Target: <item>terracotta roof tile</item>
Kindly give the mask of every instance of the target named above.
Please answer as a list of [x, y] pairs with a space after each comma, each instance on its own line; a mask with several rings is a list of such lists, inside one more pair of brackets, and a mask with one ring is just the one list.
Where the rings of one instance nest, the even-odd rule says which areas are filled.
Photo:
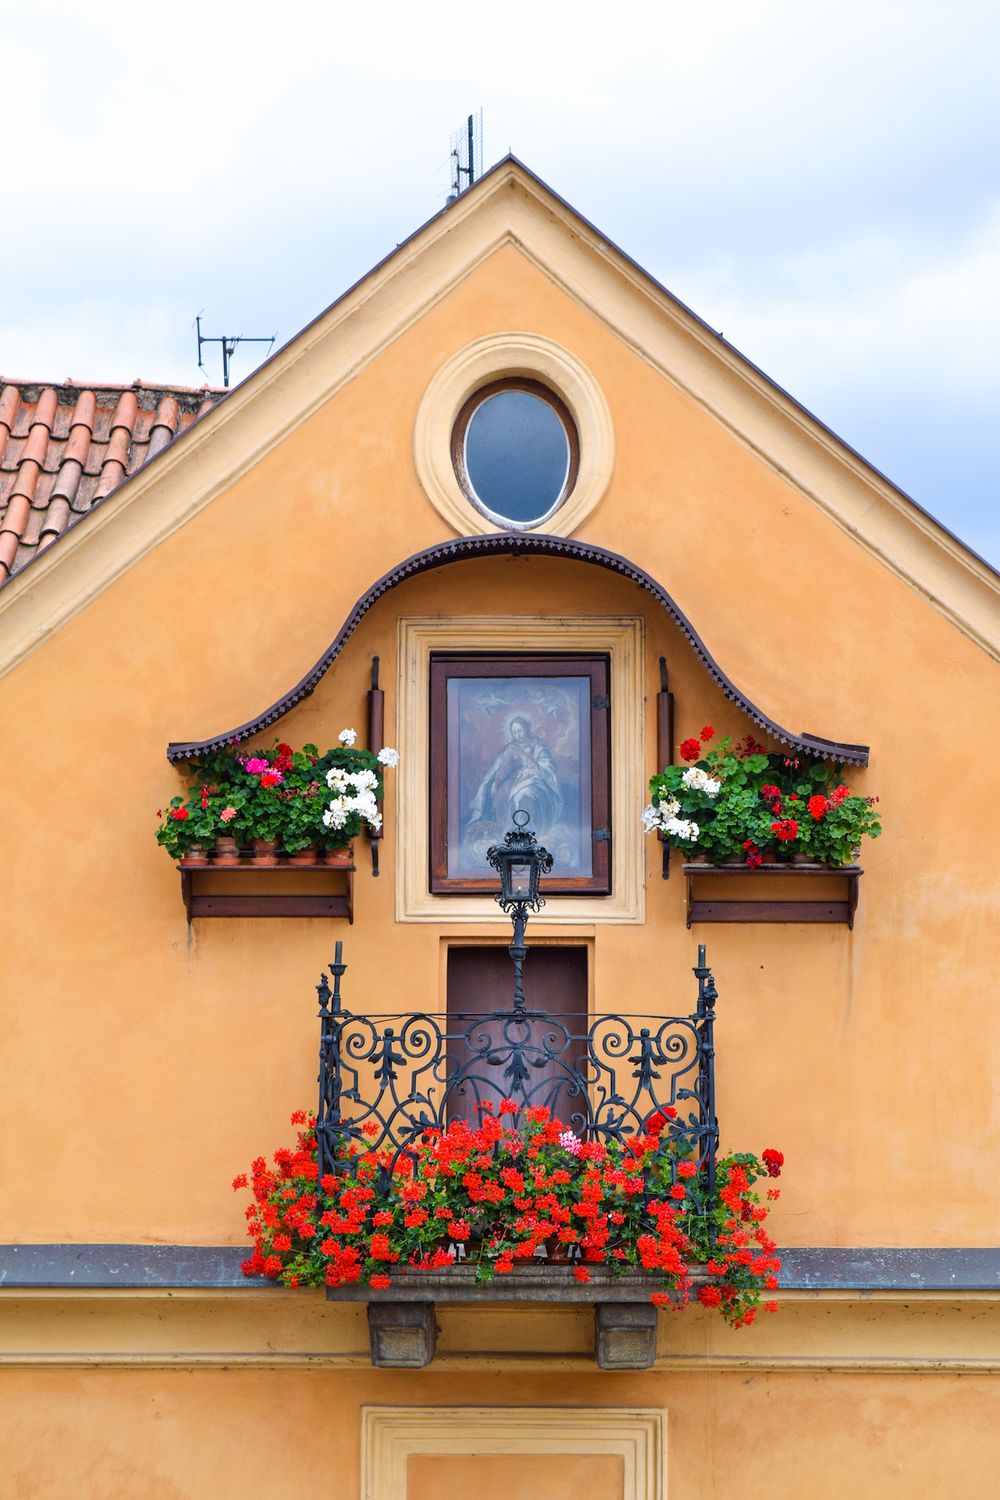
[[72, 520], [86, 514], [219, 401], [225, 392], [218, 388], [162, 387], [135, 382], [130, 386], [85, 385], [70, 379], [60, 385], [0, 380], [0, 586], [63, 533]]

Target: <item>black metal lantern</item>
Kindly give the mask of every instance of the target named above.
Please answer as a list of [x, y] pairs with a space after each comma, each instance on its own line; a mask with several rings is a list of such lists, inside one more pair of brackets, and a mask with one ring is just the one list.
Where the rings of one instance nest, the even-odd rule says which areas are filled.
[[513, 941], [508, 951], [514, 963], [514, 1007], [517, 1012], [523, 1010], [522, 967], [527, 951], [523, 940], [529, 910], [537, 912], [544, 904], [544, 899], [540, 894], [540, 877], [553, 869], [553, 857], [546, 849], [539, 847], [535, 836], [526, 829], [531, 816], [522, 808], [513, 814], [514, 828], [506, 834], [504, 844], [492, 846], [487, 853], [487, 861], [500, 875], [501, 891], [495, 898], [503, 911], [512, 917], [514, 928]]
[[506, 834], [504, 844], [492, 846], [487, 853], [487, 861], [498, 872], [501, 882], [501, 891], [495, 899], [508, 915], [521, 905], [536, 912], [545, 903], [539, 892], [541, 874], [550, 872], [553, 865], [553, 856], [545, 849], [538, 846], [535, 835], [526, 830], [531, 815], [519, 809], [512, 817], [516, 827]]

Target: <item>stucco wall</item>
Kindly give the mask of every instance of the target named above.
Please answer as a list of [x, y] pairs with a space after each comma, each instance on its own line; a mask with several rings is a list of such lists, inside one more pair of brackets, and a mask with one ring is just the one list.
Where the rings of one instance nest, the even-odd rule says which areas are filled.
[[[401, 557], [443, 538], [441, 522], [416, 485], [410, 453], [413, 416], [430, 373], [464, 341], [515, 324], [559, 338], [590, 366], [611, 403], [619, 453], [612, 486], [580, 536], [630, 555], [671, 591], [735, 681], [780, 723], [872, 746], [871, 769], [851, 779], [881, 794], [887, 834], [867, 848], [858, 927], [683, 927], [681, 880], [659, 880], [659, 850], [649, 844], [646, 926], [621, 931], [591, 923], [573, 930], [592, 939], [598, 1001], [688, 999], [695, 937], [707, 938], [721, 991], [720, 1108], [726, 1142], [786, 1150], [789, 1176], [775, 1230], [788, 1243], [970, 1244], [988, 1242], [996, 1227], [980, 1152], [995, 1135], [990, 917], [996, 910], [995, 876], [983, 857], [995, 838], [995, 806], [977, 791], [996, 735], [995, 668], [982, 651], [509, 247], [496, 254], [218, 500], [100, 595], [0, 685], [6, 721], [22, 727], [20, 794], [8, 798], [7, 967], [6, 1090], [13, 1116], [41, 1155], [4, 1138], [5, 1223], [12, 1239], [231, 1241], [241, 1230], [226, 1182], [252, 1156], [283, 1138], [285, 1112], [311, 1097], [315, 1038], [309, 990], [337, 935], [348, 941], [350, 999], [374, 1007], [438, 1003], [446, 929], [393, 924], [393, 793], [390, 788], [381, 880], [358, 876], [356, 924], [349, 930], [316, 921], [203, 921], [186, 930], [173, 869], [152, 841], [153, 815], [180, 783], [162, 756], [167, 740], [216, 732], [251, 716], [292, 684], [328, 643], [357, 595]], [[361, 725], [370, 656], [377, 651], [392, 684], [397, 615], [625, 613], [645, 616], [648, 770], [652, 770], [657, 655], [670, 660], [680, 736], [708, 721], [740, 735], [748, 725], [712, 686], [671, 624], [632, 586], [579, 564], [503, 559], [461, 564], [400, 587], [378, 604], [316, 694], [280, 725], [286, 739], [329, 741], [345, 721]], [[397, 734], [391, 691], [386, 736]]]
[[[281, 1500], [297, 1492], [332, 1500], [359, 1494], [360, 1407], [364, 1404], [433, 1404], [565, 1405], [569, 1391], [580, 1406], [665, 1407], [668, 1427], [667, 1494], [670, 1500], [767, 1500], [808, 1494], [810, 1500], [840, 1500], [846, 1490], [861, 1500], [937, 1500], [954, 1492], [983, 1497], [993, 1493], [1000, 1456], [994, 1385], [987, 1377], [828, 1376], [782, 1375], [564, 1376], [340, 1374], [317, 1372], [51, 1371], [22, 1376], [0, 1406], [6, 1481], [12, 1494], [38, 1500], [63, 1500], [69, 1474], [78, 1500], [195, 1500], [253, 1495], [260, 1500]], [[483, 1468], [461, 1460], [454, 1495], [483, 1488]], [[503, 1494], [517, 1500], [537, 1494], [527, 1482]], [[563, 1487], [552, 1494], [580, 1493]]]

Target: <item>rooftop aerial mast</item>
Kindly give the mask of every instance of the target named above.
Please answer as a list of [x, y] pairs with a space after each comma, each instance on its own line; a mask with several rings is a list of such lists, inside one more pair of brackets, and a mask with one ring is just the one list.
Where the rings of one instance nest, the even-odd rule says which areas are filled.
[[464, 128], [452, 134], [450, 156], [452, 172], [451, 185], [448, 203], [452, 202], [482, 175], [483, 152], [482, 141], [483, 133], [482, 108], [468, 116]]
[[202, 334], [200, 324], [201, 314], [195, 320], [197, 332], [198, 352], [198, 366], [206, 374], [202, 356], [202, 348], [206, 343], [217, 342], [222, 345], [223, 381], [224, 388], [228, 388], [230, 383], [230, 362], [237, 346], [242, 342], [259, 343], [268, 343], [271, 348], [276, 340], [276, 334], [269, 337], [255, 337], [226, 335], [210, 337]]

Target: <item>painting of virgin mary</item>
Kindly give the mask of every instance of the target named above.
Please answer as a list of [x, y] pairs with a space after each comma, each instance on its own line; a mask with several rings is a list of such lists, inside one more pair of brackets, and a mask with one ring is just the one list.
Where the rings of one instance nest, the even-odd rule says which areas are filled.
[[433, 890], [492, 890], [497, 879], [486, 858], [491, 845], [502, 843], [518, 812], [528, 813], [528, 828], [553, 855], [552, 889], [587, 890], [606, 884], [606, 845], [595, 844], [595, 785], [601, 789], [600, 817], [606, 822], [607, 732], [607, 660], [599, 657], [483, 657], [457, 655], [431, 659], [432, 744], [431, 811]]

